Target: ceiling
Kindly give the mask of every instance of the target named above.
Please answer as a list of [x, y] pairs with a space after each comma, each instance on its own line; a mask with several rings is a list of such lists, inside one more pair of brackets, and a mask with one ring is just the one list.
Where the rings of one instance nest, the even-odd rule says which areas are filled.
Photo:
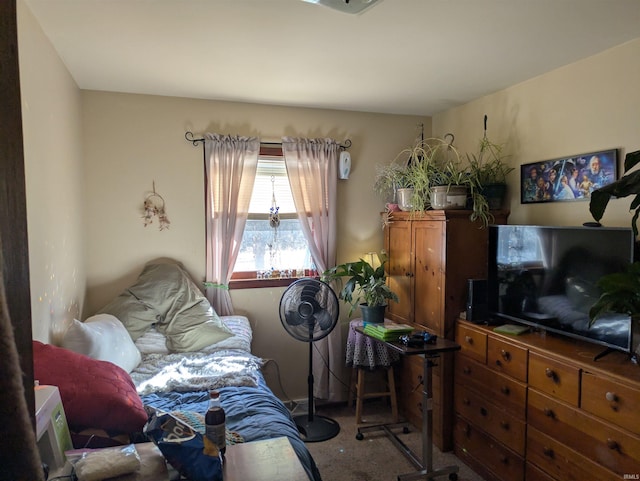
[[[25, 0], [80, 88], [85, 89], [236, 101], [266, 104], [428, 116], [532, 78], [636, 38], [640, 38], [640, 0], [383, 0], [356, 16], [298, 0]], [[593, 72], [597, 75], [614, 75], [620, 72]]]

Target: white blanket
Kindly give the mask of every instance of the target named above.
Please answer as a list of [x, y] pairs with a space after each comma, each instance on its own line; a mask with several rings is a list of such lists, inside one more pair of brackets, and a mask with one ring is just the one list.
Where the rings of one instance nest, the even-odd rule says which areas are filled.
[[155, 392], [174, 392], [203, 391], [230, 386], [257, 386], [262, 359], [242, 351], [224, 351], [207, 354], [200, 352], [173, 354], [151, 354], [145, 355], [140, 365], [131, 372], [131, 377], [140, 395], [149, 394]]

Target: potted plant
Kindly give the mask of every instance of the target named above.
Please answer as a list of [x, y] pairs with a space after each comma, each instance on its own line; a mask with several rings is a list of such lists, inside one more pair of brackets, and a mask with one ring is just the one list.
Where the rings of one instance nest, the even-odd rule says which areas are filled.
[[631, 195], [635, 196], [630, 205], [630, 210], [634, 210], [635, 212], [632, 218], [631, 225], [635, 238], [638, 238], [638, 229], [637, 222], [640, 215], [640, 170], [628, 172], [640, 162], [640, 150], [626, 154], [624, 162], [624, 174], [620, 179], [595, 190], [591, 193], [589, 207], [590, 212], [595, 221], [599, 222], [602, 218], [611, 197], [619, 198]]
[[598, 282], [598, 286], [601, 290], [601, 294], [599, 298], [589, 311], [590, 325], [593, 325], [598, 316], [606, 312], [613, 312], [629, 314], [635, 320], [640, 320], [640, 262], [634, 262], [628, 266], [625, 271], [612, 273], [601, 277]]
[[412, 206], [412, 211], [420, 211], [430, 208], [441, 209], [447, 207], [458, 207], [458, 202], [451, 202], [447, 203], [446, 199], [449, 194], [453, 197], [463, 195], [464, 200], [459, 207], [465, 208], [468, 182], [460, 161], [460, 157], [456, 149], [449, 143], [442, 139], [436, 138], [431, 138], [422, 141], [410, 149], [406, 149], [399, 154], [407, 157], [407, 170], [406, 175], [409, 182], [413, 187]]
[[414, 188], [414, 193], [412, 199], [412, 210], [417, 211], [425, 209], [471, 208], [470, 220], [474, 221], [479, 218], [484, 226], [488, 225], [493, 218], [489, 211], [489, 207], [486, 199], [481, 193], [479, 186], [470, 169], [461, 159], [459, 152], [452, 144], [442, 139], [437, 138], [425, 140], [411, 150], [412, 158], [418, 158], [417, 162], [410, 163], [408, 169], [408, 176]]
[[[634, 261], [625, 272], [614, 273], [603, 276], [598, 283], [601, 291], [601, 295], [598, 300], [591, 308], [589, 313], [591, 326], [600, 314], [607, 311], [629, 314], [636, 323], [640, 318], [640, 261]], [[592, 216], [597, 223], [601, 220], [611, 197], [621, 197], [634, 196], [629, 209], [635, 211], [630, 224], [637, 243], [638, 227], [637, 222], [640, 215], [640, 171], [628, 172], [640, 162], [640, 150], [629, 153], [625, 156], [624, 167], [625, 174], [619, 179], [607, 185], [593, 191], [590, 198], [589, 209]]]
[[[407, 169], [406, 165], [402, 165], [394, 160], [391, 164], [379, 165], [376, 169], [376, 175], [374, 185], [374, 191], [383, 197], [387, 205], [397, 205], [402, 210], [410, 210], [410, 201], [412, 192], [410, 180], [407, 175]], [[396, 210], [392, 206], [391, 211]]]
[[[324, 282], [338, 281], [342, 286], [338, 297], [350, 304], [349, 317], [353, 312], [359, 304], [364, 322], [374, 322], [379, 323], [384, 321], [384, 315], [388, 300], [398, 301], [398, 297], [390, 288], [386, 282], [385, 264], [387, 260], [386, 252], [378, 255], [381, 264], [375, 268], [370, 262], [363, 259], [338, 265], [325, 271], [321, 277]], [[348, 278], [345, 283], [343, 278]]]
[[506, 179], [507, 175], [515, 169], [506, 164], [505, 160], [509, 157], [503, 153], [503, 145], [492, 142], [487, 136], [487, 132], [486, 125], [488, 116], [484, 115], [484, 135], [479, 144], [478, 153], [466, 154], [470, 169], [470, 173], [476, 187], [482, 195], [486, 198], [490, 210], [496, 210], [501, 208], [503, 204], [507, 186]]

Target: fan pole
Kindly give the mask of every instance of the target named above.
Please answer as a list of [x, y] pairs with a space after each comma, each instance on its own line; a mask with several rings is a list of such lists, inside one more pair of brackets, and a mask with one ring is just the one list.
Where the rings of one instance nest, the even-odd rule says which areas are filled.
[[314, 395], [313, 390], [314, 386], [313, 367], [313, 363], [312, 359], [313, 355], [313, 343], [309, 342], [309, 364], [308, 387], [308, 400], [309, 404], [308, 413], [308, 420], [310, 423], [313, 422], [314, 416]]

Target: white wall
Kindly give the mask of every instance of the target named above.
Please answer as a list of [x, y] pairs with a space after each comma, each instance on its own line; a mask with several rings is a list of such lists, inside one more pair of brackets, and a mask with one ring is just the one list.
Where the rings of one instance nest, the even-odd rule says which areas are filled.
[[74, 317], [79, 317], [83, 307], [85, 292], [84, 237], [83, 210], [84, 205], [81, 106], [80, 91], [23, 0], [18, 0], [17, 5], [19, 55], [22, 107], [31, 293], [32, 329], [34, 339], [47, 342], [59, 335]]
[[[588, 201], [559, 202], [520, 205], [520, 168], [522, 164], [617, 148], [621, 150], [618, 168], [622, 173], [624, 153], [640, 149], [640, 38], [602, 53], [453, 109], [433, 116], [433, 135], [455, 134], [455, 144], [462, 150], [473, 150], [483, 134], [483, 115], [488, 114], [488, 136], [496, 142], [507, 142], [506, 150], [512, 154], [511, 163], [517, 169], [509, 177], [510, 215], [510, 224], [577, 225], [593, 220], [588, 209]], [[602, 222], [610, 226], [630, 226], [631, 215], [628, 211], [630, 198], [611, 200]]]

